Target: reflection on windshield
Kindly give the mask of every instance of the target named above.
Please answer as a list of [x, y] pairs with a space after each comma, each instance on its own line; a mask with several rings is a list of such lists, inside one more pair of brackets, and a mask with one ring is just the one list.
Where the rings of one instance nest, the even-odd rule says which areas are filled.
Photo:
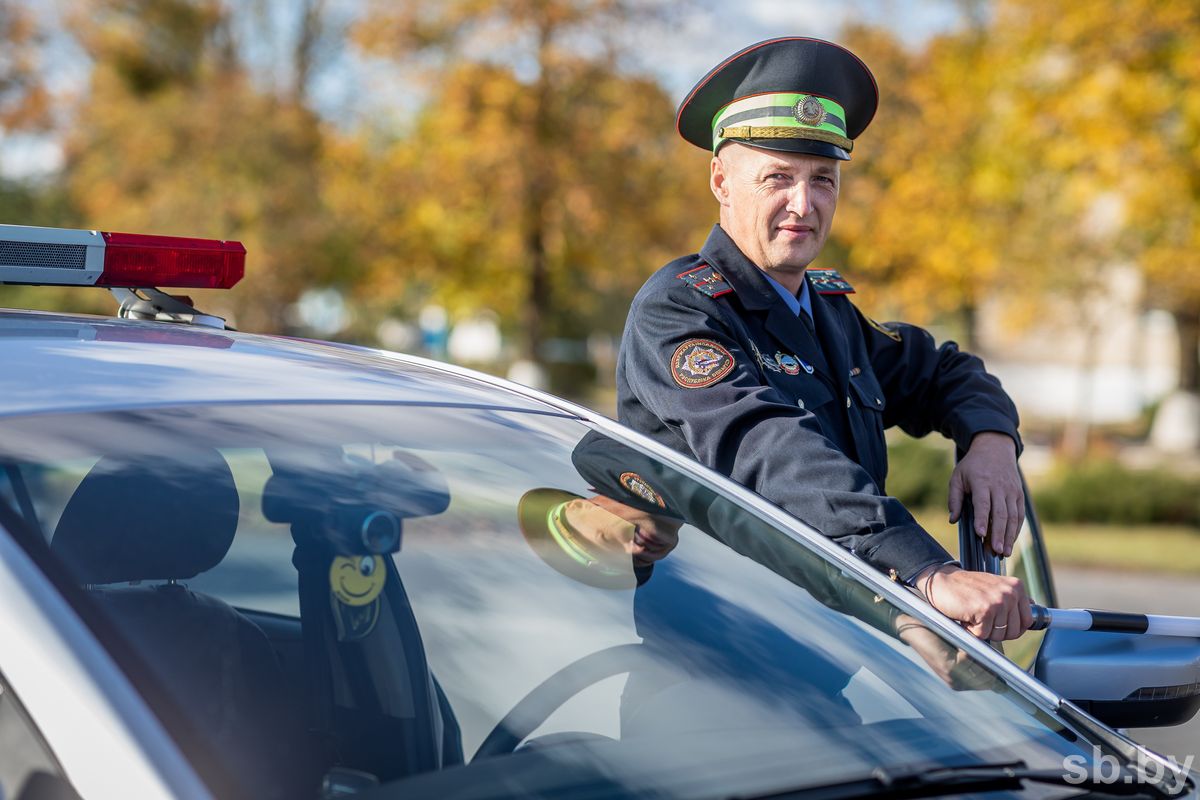
[[312, 796], [321, 780], [387, 783], [422, 773], [513, 775], [495, 793], [531, 791], [529, 779], [569, 791], [581, 759], [622, 791], [724, 796], [835, 782], [890, 763], [912, 767], [1021, 759], [1032, 767], [1056, 768], [1068, 754], [1092, 759], [1092, 752], [979, 663], [819, 555], [717, 490], [573, 419], [495, 410], [366, 405], [180, 408], [0, 421], [1, 495], [26, 511], [82, 594], [115, 629], [101, 631], [184, 747], [223, 796]]

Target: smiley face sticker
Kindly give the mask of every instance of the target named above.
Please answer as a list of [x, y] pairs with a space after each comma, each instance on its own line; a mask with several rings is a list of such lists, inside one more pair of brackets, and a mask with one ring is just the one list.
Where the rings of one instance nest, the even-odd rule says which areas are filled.
[[338, 556], [333, 559], [330, 569], [330, 587], [335, 598], [343, 604], [351, 606], [365, 606], [373, 602], [380, 594], [386, 580], [386, 572], [382, 558], [376, 555], [364, 556]]

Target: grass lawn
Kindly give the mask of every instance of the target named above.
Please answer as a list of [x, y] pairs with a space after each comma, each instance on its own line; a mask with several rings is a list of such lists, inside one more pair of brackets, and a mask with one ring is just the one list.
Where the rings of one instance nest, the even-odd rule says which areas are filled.
[[[1053, 565], [1068, 565], [1130, 571], [1157, 572], [1200, 576], [1200, 530], [1179, 526], [1128, 526], [1089, 524], [1042, 523], [1050, 560]], [[957, 527], [947, 524], [947, 512], [939, 509], [928, 509], [916, 513], [918, 521], [953, 553], [957, 552]]]

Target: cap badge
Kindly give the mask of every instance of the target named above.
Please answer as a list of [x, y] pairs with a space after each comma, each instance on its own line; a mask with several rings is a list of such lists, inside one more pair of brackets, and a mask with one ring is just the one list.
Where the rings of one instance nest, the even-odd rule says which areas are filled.
[[828, 113], [818, 98], [810, 95], [804, 97], [797, 101], [793, 109], [793, 113], [797, 121], [805, 125], [816, 127], [824, 123]]

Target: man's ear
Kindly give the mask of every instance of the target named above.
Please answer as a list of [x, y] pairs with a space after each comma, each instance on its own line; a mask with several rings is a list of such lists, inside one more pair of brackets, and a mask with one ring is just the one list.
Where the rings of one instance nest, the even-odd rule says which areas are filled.
[[714, 155], [710, 163], [710, 189], [720, 205], [724, 207], [729, 206], [729, 193], [727, 184], [728, 176], [725, 169], [725, 165], [719, 156]]

